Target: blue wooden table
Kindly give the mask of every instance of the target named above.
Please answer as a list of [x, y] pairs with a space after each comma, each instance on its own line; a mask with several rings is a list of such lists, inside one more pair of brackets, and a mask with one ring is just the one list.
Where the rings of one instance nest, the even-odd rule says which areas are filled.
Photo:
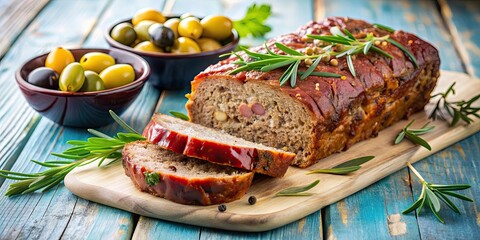
[[[420, 192], [420, 185], [406, 168], [347, 198], [329, 206], [301, 220], [271, 231], [259, 233], [243, 233], [204, 228], [148, 218], [78, 198], [67, 190], [62, 184], [49, 191], [8, 198], [3, 196], [8, 186], [13, 181], [0, 179], [0, 239], [124, 239], [128, 238], [145, 239], [212, 239], [223, 238], [320, 239], [480, 239], [480, 189], [477, 183], [480, 172], [478, 157], [480, 153], [480, 132], [414, 165], [427, 180], [438, 183], [470, 183], [473, 187], [464, 193], [475, 199], [475, 203], [455, 201], [463, 215], [442, 211], [446, 224], [439, 223], [430, 212], [425, 211], [418, 217], [413, 214], [401, 215], [402, 211], [410, 205]], [[102, 35], [107, 26], [116, 21], [130, 17], [141, 7], [152, 7], [174, 14], [189, 12], [199, 16], [211, 14], [223, 14], [235, 19], [242, 16], [253, 0], [239, 1], [215, 0], [202, 1], [186, 0], [167, 1], [111, 0], [107, 1], [91, 0], [0, 0], [0, 168], [24, 172], [35, 172], [41, 170], [39, 166], [32, 163], [31, 159], [44, 161], [50, 158], [49, 152], [60, 152], [66, 148], [65, 141], [71, 139], [85, 139], [89, 136], [84, 129], [65, 128], [39, 116], [24, 100], [14, 80], [14, 71], [27, 59], [61, 45], [67, 47], [108, 47]], [[267, 22], [273, 29], [266, 38], [294, 31], [298, 26], [312, 19], [320, 19], [326, 16], [347, 16], [385, 24], [394, 28], [413, 32], [433, 43], [440, 51], [442, 69], [463, 72], [480, 77], [480, 0], [411, 0], [399, 1], [377, 0], [337, 0], [333, 1], [317, 0], [272, 0], [262, 1], [272, 5], [273, 15]], [[122, 117], [135, 128], [143, 129], [153, 112], [166, 112], [170, 110], [182, 110], [185, 102], [184, 94], [190, 91], [163, 91], [147, 84], [140, 96]], [[252, 45], [262, 43], [264, 39], [242, 39], [242, 44]], [[119, 129], [113, 125], [100, 129], [112, 134]]]

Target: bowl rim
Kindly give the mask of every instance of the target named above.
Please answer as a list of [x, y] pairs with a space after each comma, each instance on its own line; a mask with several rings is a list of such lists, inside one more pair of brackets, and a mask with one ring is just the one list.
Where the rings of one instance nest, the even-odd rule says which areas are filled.
[[[238, 45], [240, 38], [238, 33], [233, 27], [232, 30], [233, 40], [227, 44], [216, 50], [197, 53], [185, 54], [160, 53], [153, 52], [139, 51], [129, 46], [120, 43], [113, 39], [110, 35], [110, 33], [116, 25], [126, 22], [131, 23], [132, 18], [128, 18], [114, 23], [109, 26], [104, 32], [104, 37], [108, 44], [112, 47], [120, 49], [134, 53], [141, 56], [156, 57], [162, 57], [176, 59], [193, 58], [217, 55], [222, 53], [226, 53], [226, 49], [234, 49]], [[168, 15], [166, 19], [175, 18], [179, 18], [179, 16], [173, 15]]]
[[51, 95], [67, 97], [80, 97], [99, 96], [113, 94], [134, 89], [139, 87], [145, 84], [148, 79], [150, 75], [151, 71], [150, 67], [146, 60], [134, 53], [120, 49], [108, 48], [65, 48], [73, 53], [77, 51], [98, 52], [108, 53], [113, 52], [117, 52], [120, 54], [127, 55], [137, 60], [141, 65], [143, 69], [143, 73], [139, 76], [132, 82], [128, 84], [114, 88], [99, 91], [83, 92], [66, 92], [59, 90], [48, 89], [34, 85], [30, 83], [20, 75], [22, 71], [28, 63], [32, 62], [37, 59], [44, 57], [49, 54], [49, 52], [33, 57], [27, 60], [17, 69], [15, 73], [15, 77], [16, 81], [20, 88], [27, 89], [31, 91], [48, 95]]

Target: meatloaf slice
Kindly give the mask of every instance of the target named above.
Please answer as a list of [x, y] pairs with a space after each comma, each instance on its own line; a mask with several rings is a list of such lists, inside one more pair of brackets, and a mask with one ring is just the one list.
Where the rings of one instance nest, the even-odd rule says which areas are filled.
[[150, 122], [145, 129], [143, 134], [149, 142], [159, 145], [161, 147], [187, 156], [201, 159], [215, 163], [252, 171], [275, 177], [280, 177], [284, 175], [293, 159], [295, 158], [295, 154], [259, 144], [247, 141], [219, 131], [166, 115], [160, 114], [154, 114]]
[[123, 164], [126, 175], [130, 177], [136, 187], [140, 190], [181, 204], [198, 205], [210, 205], [233, 201], [242, 197], [247, 191], [250, 186], [253, 179], [254, 173], [241, 170], [226, 166], [222, 166], [197, 159], [191, 158], [163, 149], [157, 145], [142, 141], [125, 144], [123, 151]]
[[[275, 47], [274, 43], [279, 42], [304, 54], [307, 47], [315, 48], [321, 47], [324, 43], [307, 38], [306, 34], [329, 35], [332, 27], [347, 29], [360, 40], [370, 33], [378, 37], [387, 35], [413, 53], [418, 63], [417, 69], [411, 60], [402, 50], [388, 42], [378, 42], [376, 46], [391, 55], [393, 60], [371, 50], [366, 56], [362, 52], [354, 56], [353, 64], [356, 72], [356, 78], [350, 72], [345, 57], [338, 57], [334, 64], [323, 60], [314, 71], [336, 73], [342, 78], [310, 76], [303, 80], [297, 79], [297, 85], [293, 88], [287, 84], [280, 86], [278, 80], [286, 69], [282, 68], [267, 72], [252, 70], [231, 74], [229, 73], [240, 66], [233, 63], [239, 59], [235, 56], [209, 67], [192, 81], [192, 93], [186, 96], [190, 99], [186, 105], [191, 121], [207, 127], [219, 129], [236, 136], [241, 136], [248, 140], [277, 148], [282, 148], [298, 154], [292, 164], [302, 167], [306, 167], [329, 155], [346, 149], [354, 143], [376, 136], [379, 131], [408, 116], [415, 112], [422, 110], [427, 103], [438, 78], [440, 61], [438, 52], [432, 45], [412, 34], [401, 31], [390, 33], [364, 21], [347, 18], [332, 17], [319, 22], [312, 22], [300, 27], [298, 31], [269, 40], [266, 44], [273, 51], [280, 54], [285, 54]], [[266, 53], [265, 46], [252, 48], [251, 51]], [[303, 60], [299, 67], [299, 71], [306, 71], [307, 68]], [[243, 53], [238, 53], [247, 61], [252, 61]]]

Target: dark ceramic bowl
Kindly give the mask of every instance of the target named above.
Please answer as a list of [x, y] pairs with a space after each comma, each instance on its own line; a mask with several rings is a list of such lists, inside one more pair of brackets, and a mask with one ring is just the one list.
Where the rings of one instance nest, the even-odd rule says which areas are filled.
[[138, 95], [141, 91], [150, 74], [150, 70], [149, 66], [145, 60], [138, 56], [129, 52], [113, 49], [70, 49], [76, 61], [80, 60], [81, 56], [89, 52], [101, 52], [109, 54], [116, 60], [116, 63], [126, 63], [132, 65], [136, 76], [133, 82], [123, 86], [106, 90], [93, 92], [65, 92], [43, 88], [31, 84], [26, 81], [28, 74], [38, 67], [44, 66], [47, 53], [29, 60], [16, 71], [15, 77], [20, 89], [27, 100], [31, 107], [42, 115], [61, 125], [86, 128], [104, 126], [114, 121], [109, 114], [110, 109], [119, 114], [125, 111], [130, 104]]
[[192, 54], [183, 54], [161, 53], [139, 51], [129, 46], [120, 43], [111, 38], [110, 34], [114, 26], [123, 22], [131, 22], [131, 18], [114, 24], [107, 29], [104, 34], [105, 39], [111, 47], [129, 51], [138, 55], [147, 60], [151, 68], [151, 77], [150, 75], [149, 83], [159, 88], [168, 90], [183, 89], [189, 87], [191, 82], [196, 75], [212, 64], [214, 64], [221, 60], [220, 55], [234, 50], [238, 44], [239, 40], [238, 33], [234, 30], [232, 30], [232, 34], [230, 38], [226, 40], [227, 43], [221, 48], [217, 50]]

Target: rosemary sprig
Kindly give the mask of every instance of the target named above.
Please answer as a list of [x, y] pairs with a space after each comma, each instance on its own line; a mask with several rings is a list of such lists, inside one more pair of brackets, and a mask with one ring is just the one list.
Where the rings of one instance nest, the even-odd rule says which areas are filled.
[[327, 169], [319, 169], [313, 170], [307, 173], [308, 174], [321, 173], [330, 174], [343, 175], [356, 171], [360, 169], [362, 164], [371, 160], [375, 157], [373, 156], [363, 156], [365, 157], [361, 157], [350, 160], [338, 165], [334, 166], [333, 168]]
[[391, 33], [394, 33], [395, 31], [394, 29], [388, 26], [382, 24], [376, 23], [374, 23], [373, 26], [380, 29], [385, 30]]
[[261, 5], [252, 4], [247, 10], [245, 16], [241, 19], [233, 21], [233, 26], [237, 31], [241, 37], [246, 37], [250, 35], [254, 37], [263, 37], [267, 33], [271, 31], [271, 27], [264, 24], [266, 20], [270, 17], [271, 13], [271, 6], [268, 4], [259, 4]]
[[337, 51], [328, 51], [329, 55], [334, 56], [338, 58], [345, 56], [347, 60], [347, 64], [352, 75], [356, 78], [356, 73], [354, 68], [352, 56], [357, 54], [362, 53], [366, 55], [371, 50], [381, 54], [391, 59], [394, 57], [383, 50], [375, 46], [375, 42], [379, 42], [387, 40], [390, 36], [388, 35], [380, 37], [375, 37], [372, 33], [368, 33], [366, 37], [362, 39], [358, 39], [353, 36], [347, 29], [341, 30], [337, 27], [332, 27], [330, 31], [332, 35], [307, 35], [308, 37], [332, 44], [327, 46], [331, 49], [337, 49]]
[[173, 116], [181, 119], [187, 121], [189, 121], [189, 117], [185, 114], [181, 112], [173, 111], [169, 111], [169, 113]]
[[418, 136], [429, 132], [433, 130], [435, 126], [427, 126], [431, 123], [429, 122], [427, 123], [419, 129], [410, 129], [410, 127], [414, 122], [416, 120], [412, 120], [400, 131], [395, 140], [394, 144], [399, 144], [405, 137], [414, 143], [422, 146], [429, 150], [431, 150], [431, 146], [425, 140]]
[[29, 174], [18, 172], [4, 170], [0, 170], [0, 177], [8, 179], [19, 180], [11, 184], [5, 194], [7, 196], [30, 193], [40, 189], [47, 190], [55, 186], [61, 182], [70, 171], [77, 167], [86, 165], [98, 160], [98, 167], [107, 159], [112, 160], [105, 166], [108, 166], [122, 158], [121, 151], [126, 143], [146, 139], [129, 126], [112, 111], [109, 111], [113, 119], [120, 125], [128, 131], [128, 133], [119, 132], [116, 136], [112, 137], [93, 129], [87, 130], [96, 137], [87, 138], [87, 141], [71, 140], [66, 142], [73, 146], [61, 153], [52, 153], [53, 156], [64, 158], [64, 160], [57, 160], [42, 162], [33, 160], [31, 161], [48, 169], [41, 172]]
[[288, 188], [281, 191], [275, 194], [275, 196], [309, 196], [313, 194], [311, 193], [304, 193], [307, 191], [311, 189], [317, 185], [320, 181], [321, 180], [317, 180], [305, 186], [294, 187]]
[[252, 51], [246, 48], [241, 48], [251, 60], [248, 61], [240, 56], [238, 53], [230, 53], [239, 59], [233, 63], [240, 66], [229, 73], [234, 74], [244, 71], [254, 70], [266, 72], [283, 67], [287, 68], [280, 78], [280, 85], [283, 86], [286, 82], [290, 80], [290, 86], [295, 88], [299, 71], [298, 70], [300, 63], [308, 59], [315, 59], [308, 69], [301, 73], [300, 80], [303, 80], [311, 75], [317, 76], [334, 77], [342, 77], [338, 74], [325, 72], [318, 72], [314, 71], [318, 65], [323, 56], [329, 55], [327, 52], [320, 54], [305, 55], [279, 42], [275, 42], [275, 46], [285, 54], [278, 54], [273, 52], [265, 42], [266, 53], [261, 53]]
[[442, 223], [444, 223], [443, 218], [438, 214], [441, 209], [441, 203], [439, 202], [444, 202], [447, 206], [455, 212], [461, 214], [458, 208], [451, 200], [448, 196], [454, 197], [463, 200], [473, 202], [473, 200], [463, 195], [453, 192], [455, 191], [467, 189], [471, 187], [470, 185], [464, 184], [439, 185], [426, 182], [423, 178], [413, 166], [407, 161], [407, 165], [413, 173], [417, 176], [420, 181], [422, 185], [422, 189], [418, 199], [408, 208], [401, 213], [406, 214], [416, 210], [419, 215], [424, 205], [427, 204], [437, 219]]
[[455, 101], [451, 102], [447, 101], [447, 97], [451, 94], [455, 94], [454, 85], [455, 87], [456, 81], [443, 93], [437, 93], [430, 98], [440, 97], [437, 101], [434, 109], [429, 116], [430, 119], [436, 120], [437, 117], [442, 120], [447, 121], [445, 116], [442, 110], [443, 108], [452, 118], [450, 125], [453, 127], [461, 120], [468, 124], [472, 123], [474, 120], [469, 116], [473, 116], [480, 119], [480, 115], [479, 113], [480, 107], [473, 107], [472, 104], [476, 102], [480, 98], [480, 94], [477, 95], [466, 101], [463, 100], [459, 101]]

